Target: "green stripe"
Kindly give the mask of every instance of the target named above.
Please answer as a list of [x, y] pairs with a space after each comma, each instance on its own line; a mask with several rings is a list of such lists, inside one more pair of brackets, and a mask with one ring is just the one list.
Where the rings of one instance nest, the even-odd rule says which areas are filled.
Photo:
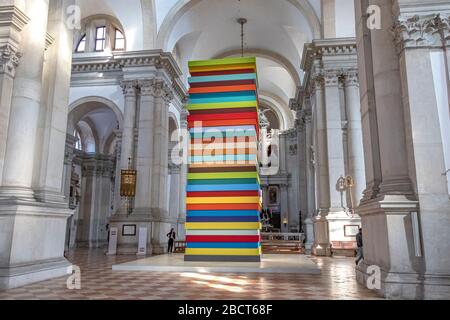
[[194, 104], [188, 104], [187, 108], [188, 112], [190, 110], [201, 110], [218, 109], [239, 108], [246, 108], [253, 107], [257, 108], [258, 105], [256, 100], [252, 100], [250, 101], [230, 102], [216, 103]]
[[218, 179], [216, 180], [190, 180], [188, 181], [188, 185], [220, 185], [239, 184], [259, 184], [259, 183], [258, 179]]
[[197, 67], [208, 66], [222, 65], [226, 65], [247, 64], [252, 63], [256, 64], [256, 58], [254, 57], [247, 57], [243, 58], [227, 58], [223, 59], [205, 60], [191, 61], [188, 63], [189, 67]]

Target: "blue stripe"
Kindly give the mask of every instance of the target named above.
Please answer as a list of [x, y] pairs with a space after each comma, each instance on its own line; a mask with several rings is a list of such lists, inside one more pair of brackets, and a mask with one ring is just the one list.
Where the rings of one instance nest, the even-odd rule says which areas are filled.
[[[240, 97], [251, 96], [255, 94], [254, 90], [250, 91], [245, 91], [225, 92], [205, 93], [193, 93], [189, 94], [189, 98], [192, 99], [202, 99], [221, 98]], [[256, 94], [255, 96], [255, 101], [256, 99]]]
[[236, 161], [251, 161], [256, 160], [256, 155], [220, 155], [216, 156], [193, 156], [189, 157], [189, 162], [192, 163], [215, 162]]
[[223, 248], [221, 249], [230, 248], [243, 249], [247, 248], [250, 249], [254, 248], [256, 249], [260, 247], [260, 243], [258, 242], [250, 242], [246, 243], [236, 242], [215, 242], [217, 243], [209, 242], [190, 242], [186, 244], [187, 249], [188, 248]]
[[232, 136], [236, 132], [248, 132], [255, 133], [256, 131], [254, 126], [252, 125], [248, 125], [246, 126], [233, 126], [231, 129], [230, 126], [216, 127], [195, 127], [188, 130], [192, 133], [198, 133], [203, 132], [209, 134], [217, 133], [221, 138], [220, 134], [224, 134], [224, 136], [228, 136], [226, 135]]
[[258, 216], [221, 216], [195, 217], [187, 216], [186, 221], [187, 222], [260, 222], [260, 217]]
[[242, 96], [224, 97], [216, 98], [196, 99], [189, 99], [189, 103], [192, 104], [209, 104], [213, 103], [232, 102], [233, 102], [256, 101], [257, 100], [255, 95], [251, 95], [253, 96]]
[[257, 78], [256, 74], [254, 73], [249, 73], [245, 74], [235, 74], [227, 75], [213, 76], [209, 76], [191, 77], [188, 79], [189, 83], [193, 83], [212, 82], [233, 81], [238, 80], [256, 80]]
[[187, 188], [187, 192], [191, 192], [212, 191], [249, 191], [260, 190], [260, 186], [257, 184], [225, 184], [221, 185], [188, 185]]
[[260, 216], [260, 212], [255, 210], [202, 210], [188, 210], [187, 212], [187, 216], [194, 217], [215, 216]]

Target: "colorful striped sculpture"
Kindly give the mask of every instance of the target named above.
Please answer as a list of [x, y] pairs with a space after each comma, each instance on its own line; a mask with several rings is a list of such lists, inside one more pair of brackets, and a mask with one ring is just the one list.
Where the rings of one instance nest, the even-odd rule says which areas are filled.
[[190, 114], [188, 121], [191, 141], [190, 150], [187, 192], [186, 252], [185, 261], [210, 261], [259, 262], [261, 258], [260, 231], [261, 193], [260, 188], [258, 159], [257, 155], [259, 131], [256, 58], [231, 58], [227, 59], [189, 62], [189, 69], [191, 73], [188, 110]]

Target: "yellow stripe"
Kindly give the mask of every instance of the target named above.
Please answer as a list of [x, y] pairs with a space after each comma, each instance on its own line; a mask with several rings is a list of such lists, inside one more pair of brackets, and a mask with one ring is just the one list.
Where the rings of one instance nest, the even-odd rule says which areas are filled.
[[189, 204], [252, 204], [259, 203], [260, 201], [260, 197], [198, 197], [194, 198], [188, 197], [186, 199], [186, 203]]
[[211, 255], [209, 256], [218, 255], [243, 256], [256, 256], [261, 255], [261, 248], [253, 249], [218, 249], [216, 248], [210, 249], [187, 248], [186, 249], [186, 255]]
[[256, 172], [221, 172], [217, 173], [189, 173], [188, 175], [188, 179], [191, 180], [216, 179], [250, 179], [252, 178], [257, 179], [258, 177], [258, 173]]
[[252, 64], [256, 66], [256, 58], [254, 57], [246, 57], [244, 58], [226, 58], [222, 59], [202, 60], [192, 61], [188, 62], [188, 66], [190, 67], [207, 66], [228, 65], [233, 64]]
[[196, 222], [186, 222], [185, 225], [186, 230], [260, 230], [262, 227], [261, 223], [257, 222], [218, 222], [214, 223]]
[[218, 66], [206, 66], [190, 67], [189, 70], [192, 74], [192, 72], [213, 71], [233, 70], [237, 70], [250, 69], [256, 70], [256, 68], [255, 64], [250, 63], [248, 64], [234, 64]]

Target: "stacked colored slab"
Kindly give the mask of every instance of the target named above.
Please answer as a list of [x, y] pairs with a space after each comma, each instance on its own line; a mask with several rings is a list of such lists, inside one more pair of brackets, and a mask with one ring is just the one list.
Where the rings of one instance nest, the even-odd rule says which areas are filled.
[[202, 61], [193, 61], [189, 63], [190, 74], [189, 85], [188, 125], [190, 134], [189, 166], [187, 192], [186, 252], [185, 261], [218, 261], [259, 262], [261, 257], [260, 230], [261, 195], [257, 154], [259, 133], [256, 58], [233, 58]]

